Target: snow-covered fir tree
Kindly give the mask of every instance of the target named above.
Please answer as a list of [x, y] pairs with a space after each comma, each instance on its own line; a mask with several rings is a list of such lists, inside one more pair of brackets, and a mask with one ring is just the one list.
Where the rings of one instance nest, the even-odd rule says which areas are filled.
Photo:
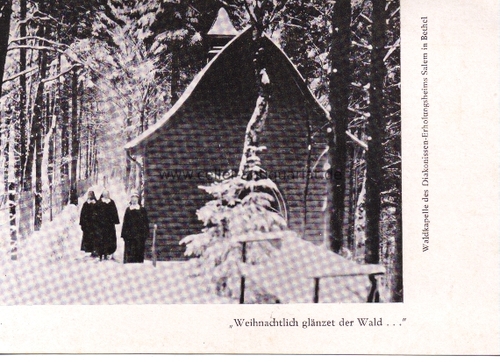
[[[260, 159], [255, 153], [262, 150], [266, 147], [259, 147], [251, 150], [255, 156], [247, 159], [247, 172], [240, 175], [234, 175], [228, 172], [229, 178], [220, 177], [209, 186], [198, 186], [214, 197], [197, 211], [197, 215], [204, 225], [202, 233], [186, 237], [179, 243], [186, 244], [186, 255], [199, 257], [198, 262], [201, 274], [205, 276], [209, 286], [213, 292], [233, 298], [238, 298], [240, 291], [240, 281], [242, 274], [243, 253], [245, 253], [245, 262], [253, 265], [263, 262], [272, 256], [272, 252], [279, 247], [278, 243], [257, 236], [285, 230], [287, 225], [283, 208], [280, 204], [280, 193], [275, 183], [267, 177], [260, 164]], [[245, 286], [245, 302], [259, 302], [268, 297], [254, 285], [250, 283]], [[244, 235], [251, 236], [245, 250], [241, 240]], [[251, 242], [252, 235], [260, 241]]]

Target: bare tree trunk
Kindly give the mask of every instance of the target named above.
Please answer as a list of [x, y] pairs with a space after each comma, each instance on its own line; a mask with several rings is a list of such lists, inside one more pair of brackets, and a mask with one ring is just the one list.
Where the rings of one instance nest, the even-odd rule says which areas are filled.
[[97, 152], [97, 132], [98, 131], [94, 130], [93, 141], [93, 146], [94, 144], [93, 151], [93, 161], [92, 172], [95, 178], [98, 179], [99, 171], [98, 167]]
[[[42, 180], [43, 209], [44, 211], [49, 210], [50, 213], [51, 189], [51, 177], [49, 166], [51, 162], [50, 157], [50, 151], [52, 138], [55, 130], [57, 117], [53, 115], [49, 118], [51, 118], [51, 123], [44, 137], [43, 142], [42, 159], [41, 163], [42, 167], [41, 171], [42, 173], [41, 182]], [[53, 218], [49, 213], [49, 221]], [[45, 217], [47, 216], [45, 213]]]
[[40, 124], [37, 128], [35, 140], [35, 203], [34, 226], [35, 230], [40, 230], [43, 220], [43, 214], [42, 205], [43, 201], [42, 184], [43, 143], [42, 136], [43, 129]]
[[329, 77], [331, 116], [334, 123], [334, 129], [329, 134], [329, 156], [331, 167], [330, 172], [329, 201], [328, 210], [330, 214], [329, 223], [329, 246], [331, 250], [337, 253], [341, 250], [343, 239], [343, 226], [344, 200], [346, 176], [345, 174], [347, 153], [346, 136], [348, 121], [350, 70], [349, 62], [350, 48], [350, 34], [351, 4], [350, 0], [337, 0], [334, 5], [332, 22], [333, 32], [333, 37], [330, 54], [332, 72]]
[[[125, 172], [124, 181], [126, 189], [129, 190], [135, 186], [130, 182], [130, 177], [132, 169], [132, 162], [128, 156], [125, 159]], [[127, 118], [125, 122], [126, 130], [127, 128], [126, 139], [128, 143], [132, 138], [132, 135], [130, 131], [130, 128], [132, 124], [130, 111], [131, 107], [130, 105], [128, 108], [128, 113]]]
[[383, 162], [384, 150], [382, 145], [384, 130], [384, 108], [383, 89], [385, 74], [386, 74], [384, 62], [385, 26], [385, 0], [373, 0], [372, 22], [372, 43], [373, 47], [371, 61], [372, 62], [371, 71], [370, 116], [368, 124], [368, 134], [371, 138], [366, 155], [367, 168], [366, 175], [366, 214], [367, 218], [366, 235], [366, 250], [365, 259], [366, 263], [379, 264], [380, 230], [381, 204], [381, 195], [383, 180], [383, 171], [382, 166]]
[[346, 152], [346, 165], [345, 170], [346, 170], [344, 179], [345, 181], [344, 202], [343, 225], [342, 230], [343, 240], [343, 244], [346, 248], [352, 255], [354, 254], [353, 231], [354, 214], [353, 209], [354, 209], [353, 204], [355, 204], [352, 199], [353, 191], [353, 167], [354, 161], [350, 152], [351, 147], [347, 147]]
[[[17, 252], [18, 236], [17, 220], [20, 209], [18, 206], [19, 200], [19, 192], [23, 185], [24, 170], [26, 154], [26, 74], [21, 74], [19, 79], [20, 85], [19, 100], [18, 104], [19, 110], [19, 121], [16, 125], [11, 122], [9, 137], [9, 161], [7, 167], [9, 168], [8, 177], [9, 209], [10, 241], [10, 250], [11, 260], [17, 260], [18, 256]], [[23, 39], [26, 35], [26, 26], [24, 21], [26, 18], [26, 0], [20, 0], [20, 35]], [[26, 69], [26, 49], [20, 49], [19, 62], [20, 71], [21, 73]], [[0, 62], [5, 62], [8, 37], [5, 43], [5, 51], [0, 51], [1, 57], [3, 58]], [[1, 96], [1, 84], [4, 75], [0, 76], [0, 98]], [[4, 63], [0, 65], [0, 71], [3, 74], [4, 67]], [[7, 35], [9, 30], [5, 33], [0, 29], [0, 34]], [[27, 43], [23, 40], [19, 45], [24, 45]], [[19, 159], [14, 155], [20, 153]], [[4, 14], [2, 10], [2, 20], [4, 20]], [[2, 39], [1, 45], [2, 49], [4, 44]], [[11, 0], [6, 2], [11, 5]], [[19, 133], [19, 138], [16, 137]]]
[[86, 130], [87, 136], [86, 134], [86, 139], [85, 164], [85, 180], [86, 178], [87, 180], [90, 175], [90, 159], [91, 145], [90, 126], [87, 122]]
[[[40, 77], [36, 92], [31, 119], [31, 127], [27, 152], [25, 168], [25, 190], [34, 192], [35, 202], [34, 225], [34, 230], [39, 230], [42, 223], [42, 210], [41, 206], [42, 200], [41, 163], [42, 153], [43, 112], [44, 96], [44, 83], [41, 81], [46, 77], [47, 69], [47, 55], [43, 49], [39, 53], [39, 58], [38, 60], [40, 72]], [[43, 38], [46, 34], [46, 30], [44, 26], [40, 26], [36, 34], [39, 38]], [[33, 165], [35, 163], [35, 186], [34, 191], [32, 183]], [[40, 10], [43, 11], [44, 5], [43, 1], [39, 1]]]
[[9, 144], [9, 123], [11, 122], [12, 114], [12, 107], [8, 102], [0, 111], [0, 194], [4, 194], [3, 193], [8, 190], [3, 188], [8, 185], [8, 174], [9, 156], [8, 152]]
[[250, 120], [247, 125], [245, 136], [243, 152], [238, 175], [245, 177], [253, 178], [253, 167], [257, 166], [254, 161], [259, 145], [259, 136], [263, 130], [268, 116], [270, 95], [269, 93], [270, 79], [265, 66], [265, 50], [264, 46], [265, 36], [264, 30], [259, 24], [255, 24], [252, 33], [252, 38], [254, 50], [255, 70], [255, 77], [258, 93], [255, 108]]
[[[19, 127], [20, 137], [19, 141], [20, 145], [20, 179], [19, 183], [22, 189], [26, 190], [28, 185], [25, 184], [25, 173], [27, 150], [27, 132], [26, 125], [27, 121], [26, 116], [26, 95], [27, 91], [26, 80], [26, 75], [22, 74], [19, 78], [20, 89], [19, 98]], [[27, 9], [26, 0], [20, 0], [20, 22], [19, 26], [20, 30], [20, 37], [23, 39], [26, 37], [26, 24], [24, 20], [26, 19]], [[20, 72], [23, 73], [26, 69], [26, 49], [22, 48], [22, 46], [26, 45], [26, 41], [21, 39], [20, 43], [21, 47], [19, 56]]]
[[69, 194], [66, 187], [70, 178], [69, 167], [68, 163], [69, 153], [69, 144], [70, 134], [68, 126], [69, 124], [69, 103], [68, 99], [69, 95], [69, 91], [68, 86], [65, 81], [62, 85], [62, 91], [60, 103], [61, 111], [61, 157], [62, 161], [61, 170], [61, 176], [64, 186], [65, 191], [63, 195], [63, 204], [66, 205], [69, 200]]
[[401, 195], [401, 114], [399, 107], [401, 100], [400, 86], [401, 82], [400, 73], [400, 50], [399, 46], [400, 40], [400, 21], [399, 16], [400, 4], [398, 0], [386, 1], [385, 8], [386, 17], [385, 24], [385, 35], [384, 44], [386, 53], [384, 57], [384, 67], [386, 71], [384, 82], [384, 136], [383, 141], [384, 161], [383, 168], [384, 186], [382, 194], [382, 217], [380, 223], [381, 236], [380, 245], [380, 262], [384, 264], [387, 272], [382, 282], [390, 291], [390, 302], [403, 302], [403, 275]]
[[12, 0], [1, 0], [0, 5], [0, 98], [2, 95], [2, 87], [4, 71], [10, 30], [10, 25], [12, 10]]
[[[34, 189], [35, 201], [34, 230], [40, 230], [42, 223], [42, 157], [43, 129], [44, 89], [44, 83], [41, 81], [46, 77], [47, 69], [47, 55], [44, 50], [39, 52], [40, 81], [38, 85], [32, 117], [32, 127], [30, 139], [30, 148], [33, 152], [33, 156], [35, 161], [35, 191]], [[45, 34], [45, 28], [41, 27], [37, 33], [38, 36], [43, 37]]]
[[78, 119], [78, 140], [79, 144], [78, 161], [78, 169], [77, 180], [84, 180], [87, 182], [84, 172], [81, 171], [84, 166], [83, 157], [83, 148], [82, 141], [85, 142], [83, 138], [85, 130], [83, 129], [84, 111], [84, 93], [83, 82], [81, 79], [78, 83], [78, 96], [77, 100], [78, 104], [77, 108], [78, 110], [77, 121]]
[[355, 251], [354, 260], [360, 263], [364, 263], [365, 259], [366, 231], [366, 210], [365, 206], [366, 202], [366, 181], [365, 172], [363, 172], [363, 181], [360, 192], [357, 196], [354, 215], [354, 241]]
[[146, 106], [142, 105], [140, 113], [140, 128], [139, 132], [142, 133], [147, 129], [147, 125], [145, 123], [145, 107]]
[[7, 116], [9, 124], [9, 145], [7, 166], [8, 168], [8, 188], [9, 210], [10, 240], [10, 250], [11, 260], [17, 260], [18, 257], [17, 252], [17, 242], [18, 238], [17, 233], [17, 225], [16, 221], [17, 217], [18, 191], [18, 187], [17, 180], [19, 180], [20, 172], [19, 158], [18, 160], [15, 155], [16, 147], [16, 127], [12, 120], [12, 113]]
[[79, 140], [78, 106], [78, 72], [75, 68], [72, 73], [72, 79], [71, 88], [72, 92], [71, 103], [71, 153], [70, 176], [70, 203], [78, 206], [77, 181], [77, 173], [79, 150], [80, 145]]

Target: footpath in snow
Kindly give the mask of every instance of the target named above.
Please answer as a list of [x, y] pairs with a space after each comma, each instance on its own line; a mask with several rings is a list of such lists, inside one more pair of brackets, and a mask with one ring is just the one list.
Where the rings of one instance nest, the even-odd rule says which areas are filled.
[[[86, 197], [80, 198], [78, 207], [70, 204], [51, 222], [44, 223], [42, 229], [32, 234], [29, 238], [18, 243], [19, 257], [17, 261], [11, 261], [6, 242], [2, 243], [2, 252], [0, 258], [0, 305], [82, 305], [113, 304], [149, 304], [194, 303], [198, 304], [235, 303], [236, 301], [220, 297], [207, 290], [207, 284], [202, 278], [192, 276], [192, 267], [190, 262], [157, 262], [155, 268], [149, 260], [141, 264], [123, 264], [124, 241], [119, 237], [121, 230], [121, 224], [117, 226], [118, 245], [113, 260], [99, 261], [80, 251], [82, 233], [79, 224], [80, 209]], [[121, 183], [112, 179], [107, 187], [117, 206], [121, 223], [128, 203], [128, 197]], [[103, 190], [103, 185], [96, 185], [92, 187], [98, 198]]]

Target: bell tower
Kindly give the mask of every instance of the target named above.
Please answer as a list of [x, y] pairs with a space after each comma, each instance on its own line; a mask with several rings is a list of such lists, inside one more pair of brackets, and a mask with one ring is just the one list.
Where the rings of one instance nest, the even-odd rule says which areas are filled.
[[227, 12], [224, 8], [220, 8], [216, 19], [207, 33], [207, 37], [208, 41], [209, 49], [207, 62], [209, 62], [215, 55], [219, 53], [222, 48], [232, 39], [239, 33], [235, 28], [232, 23]]

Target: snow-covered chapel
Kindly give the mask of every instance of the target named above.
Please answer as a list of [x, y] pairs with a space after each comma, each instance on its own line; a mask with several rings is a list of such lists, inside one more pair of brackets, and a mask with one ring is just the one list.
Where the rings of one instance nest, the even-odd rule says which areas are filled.
[[[251, 28], [238, 32], [231, 23], [226, 12], [222, 9], [207, 35], [212, 44], [211, 59], [195, 78], [171, 109], [146, 131], [125, 145], [128, 154], [142, 159], [144, 182], [144, 205], [148, 211], [150, 222], [158, 227], [156, 235], [157, 253], [159, 260], [184, 260], [184, 246], [179, 246], [179, 241], [187, 235], [199, 233], [204, 225], [197, 219], [196, 211], [209, 200], [209, 196], [197, 186], [212, 184], [211, 172], [220, 175], [229, 170], [237, 172], [241, 157], [246, 127], [254, 109], [257, 97], [257, 90], [254, 73]], [[278, 46], [269, 37], [265, 43], [266, 69], [271, 79], [271, 95], [269, 115], [259, 143], [268, 149], [259, 154], [263, 167], [278, 187], [285, 201], [289, 228], [309, 240], [319, 244], [323, 241], [324, 215], [327, 182], [320, 172], [314, 172], [308, 179], [306, 170], [313, 167], [325, 147], [325, 141], [320, 138], [329, 116], [308, 88], [304, 80], [290, 60]]]

